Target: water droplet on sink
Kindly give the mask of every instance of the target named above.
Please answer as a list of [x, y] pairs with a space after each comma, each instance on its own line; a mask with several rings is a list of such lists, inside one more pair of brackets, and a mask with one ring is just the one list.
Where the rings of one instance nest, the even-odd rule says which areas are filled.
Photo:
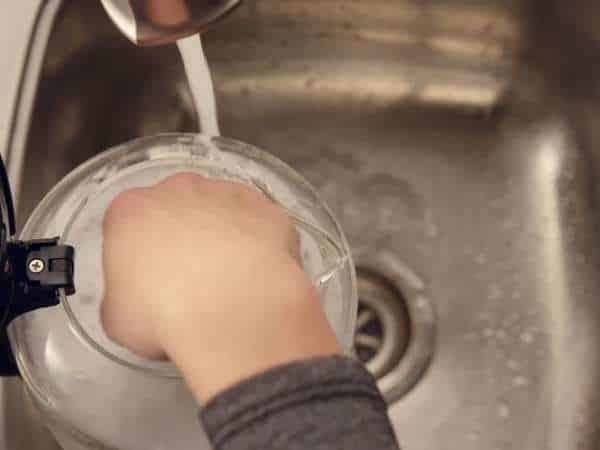
[[467, 341], [473, 341], [477, 340], [477, 334], [473, 332], [469, 332], [464, 335], [464, 339]]
[[343, 211], [344, 214], [350, 218], [355, 218], [360, 217], [361, 213], [360, 209], [354, 205], [350, 203], [348, 203], [348, 204], [344, 206]]
[[513, 384], [515, 387], [519, 387], [526, 386], [529, 384], [529, 380], [526, 377], [522, 376], [517, 376], [513, 378]]
[[511, 370], [515, 371], [519, 369], [520, 367], [520, 366], [519, 362], [513, 359], [509, 359], [507, 362], [507, 367]]
[[416, 300], [415, 304], [417, 308], [418, 309], [422, 310], [427, 308], [429, 307], [429, 303], [428, 300], [421, 296], [419, 296]]
[[428, 223], [426, 226], [426, 233], [427, 237], [432, 238], [432, 239], [438, 237], [439, 231], [438, 233], [438, 229], [436, 225], [432, 223]]
[[504, 229], [508, 230], [516, 227], [516, 225], [514, 221], [510, 220], [505, 220], [502, 225]]
[[495, 336], [497, 339], [502, 340], [506, 339], [507, 335], [505, 331], [501, 329], [496, 331]]
[[481, 265], [486, 264], [487, 260], [486, 256], [483, 254], [478, 254], [475, 259], [476, 263]]
[[524, 331], [520, 336], [521, 341], [526, 344], [530, 344], [533, 343], [534, 339], [534, 338], [533, 334], [529, 331]]
[[520, 318], [519, 314], [514, 313], [512, 314], [503, 320], [503, 322], [502, 322], [505, 327], [511, 327], [514, 325], [518, 322]]
[[80, 382], [84, 382], [88, 380], [88, 376], [82, 371], [76, 371], [73, 373], [73, 377], [76, 381]]
[[502, 402], [497, 405], [497, 413], [499, 418], [505, 419], [509, 417], [510, 415], [510, 410], [509, 406], [506, 403]]
[[467, 435], [467, 439], [470, 441], [474, 442], [479, 440], [480, 438], [480, 433], [478, 432], [471, 432]]
[[493, 300], [497, 300], [501, 298], [502, 296], [502, 291], [498, 285], [496, 284], [491, 284], [489, 288], [488, 299]]

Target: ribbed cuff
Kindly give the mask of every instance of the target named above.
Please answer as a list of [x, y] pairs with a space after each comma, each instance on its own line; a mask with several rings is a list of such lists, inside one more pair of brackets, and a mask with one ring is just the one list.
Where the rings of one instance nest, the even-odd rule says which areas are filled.
[[334, 356], [289, 364], [275, 368], [242, 382], [217, 396], [200, 411], [200, 418], [213, 444], [218, 448], [222, 442], [234, 436], [243, 430], [277, 412], [316, 400], [324, 400], [342, 396], [369, 397], [385, 411], [386, 406], [371, 375], [359, 362], [346, 357]]

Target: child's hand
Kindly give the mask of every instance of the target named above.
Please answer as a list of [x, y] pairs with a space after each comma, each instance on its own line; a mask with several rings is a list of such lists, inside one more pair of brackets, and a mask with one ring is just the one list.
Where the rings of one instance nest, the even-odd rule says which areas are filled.
[[180, 368], [198, 399], [204, 401], [238, 381], [274, 366], [300, 359], [339, 353], [340, 348], [326, 319], [312, 285], [300, 264], [298, 236], [291, 220], [280, 208], [262, 195], [239, 183], [209, 180], [194, 174], [177, 174], [150, 188], [136, 189], [120, 194], [111, 205], [104, 220], [104, 261], [106, 293], [102, 310], [104, 327], [110, 337], [140, 355], [155, 359], [168, 357]]

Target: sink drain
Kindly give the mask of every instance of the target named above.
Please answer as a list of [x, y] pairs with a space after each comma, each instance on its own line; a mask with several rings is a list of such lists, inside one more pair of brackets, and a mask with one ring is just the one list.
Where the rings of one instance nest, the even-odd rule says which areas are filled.
[[357, 275], [357, 283], [359, 298], [359, 306], [354, 344], [357, 357], [376, 378], [380, 378], [389, 372], [394, 366], [398, 364], [406, 349], [409, 341], [410, 325], [404, 298], [401, 293], [390, 282], [380, 275], [359, 269]]
[[375, 255], [371, 254], [357, 255], [357, 283], [359, 298], [359, 307], [354, 344], [356, 356], [376, 378], [380, 389], [387, 401], [391, 403], [401, 398], [416, 385], [428, 368], [434, 353], [435, 343], [435, 312], [424, 282], [411, 270], [390, 252], [384, 251]]

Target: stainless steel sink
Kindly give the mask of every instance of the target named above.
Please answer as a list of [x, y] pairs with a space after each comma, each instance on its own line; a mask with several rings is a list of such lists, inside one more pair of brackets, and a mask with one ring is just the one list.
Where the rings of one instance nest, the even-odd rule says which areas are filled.
[[[319, 188], [342, 222], [361, 268], [396, 289], [408, 331], [391, 333], [407, 341], [396, 347], [394, 363], [380, 365], [381, 386], [391, 403], [390, 415], [405, 450], [569, 450], [596, 449], [600, 408], [600, 294], [595, 172], [597, 150], [600, 40], [594, 27], [599, 17], [593, 2], [578, 0], [573, 7], [555, 1], [395, 0], [257, 0], [247, 3], [205, 36], [206, 50], [214, 72], [223, 134], [266, 148], [295, 167]], [[47, 51], [25, 153], [19, 215], [23, 222], [40, 199], [66, 172], [103, 149], [137, 136], [160, 132], [196, 130], [193, 107], [181, 64], [175, 47], [144, 49], [132, 47], [117, 33], [96, 3], [69, 1], [58, 15]], [[49, 449], [51, 440], [22, 406], [19, 382], [11, 382], [4, 402], [11, 449]]]

